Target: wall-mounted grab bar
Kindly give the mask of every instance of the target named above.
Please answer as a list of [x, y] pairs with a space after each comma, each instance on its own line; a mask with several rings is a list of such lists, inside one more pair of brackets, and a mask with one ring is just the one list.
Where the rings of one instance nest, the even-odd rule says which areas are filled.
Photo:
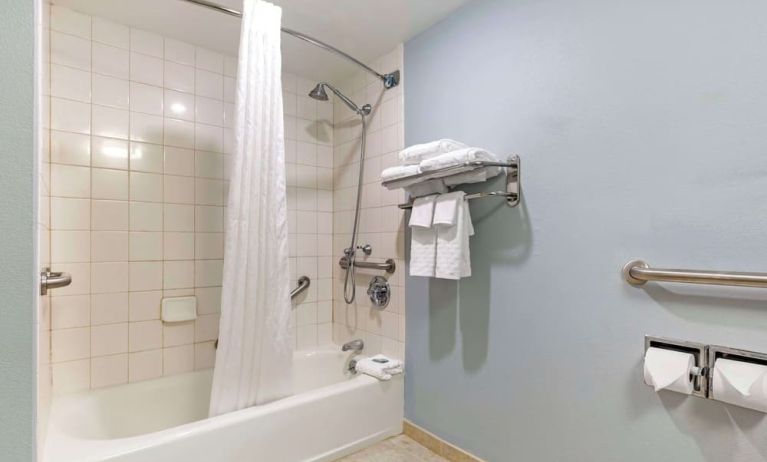
[[310, 286], [311, 282], [310, 278], [306, 276], [301, 276], [298, 280], [298, 286], [290, 292], [291, 300], [297, 296], [304, 291]]
[[70, 274], [63, 272], [51, 272], [49, 268], [45, 268], [40, 274], [40, 295], [47, 295], [49, 289], [68, 286], [72, 281]]
[[650, 268], [648, 264], [641, 260], [632, 260], [625, 265], [622, 272], [625, 280], [632, 285], [642, 285], [650, 281], [699, 284], [767, 288], [767, 273], [728, 272], [680, 269], [668, 269]]
[[[372, 262], [355, 260], [354, 267], [359, 268], [382, 270], [386, 271], [388, 273], [394, 273], [396, 269], [396, 265], [394, 259], [387, 259], [386, 262]], [[339, 265], [342, 269], [346, 269], [348, 267], [349, 263], [348, 257], [345, 256], [340, 258]]]

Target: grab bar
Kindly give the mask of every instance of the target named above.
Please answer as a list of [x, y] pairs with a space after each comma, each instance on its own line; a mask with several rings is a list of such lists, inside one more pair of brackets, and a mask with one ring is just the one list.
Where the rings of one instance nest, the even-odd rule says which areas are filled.
[[[290, 294], [291, 300], [304, 291], [310, 286], [311, 282], [310, 278], [307, 276], [301, 276], [298, 280], [298, 286], [291, 291]], [[214, 348], [217, 349], [219, 341], [217, 338], [214, 343]]]
[[681, 269], [668, 269], [650, 268], [648, 264], [641, 260], [632, 260], [623, 267], [623, 276], [627, 282], [635, 286], [642, 285], [650, 281], [699, 284], [767, 288], [767, 273], [731, 272], [697, 270]]
[[[382, 262], [354, 261], [354, 267], [359, 268], [370, 269], [383, 270], [390, 274], [395, 272], [396, 268], [395, 260], [391, 259], [387, 259], [385, 262], [381, 263]], [[349, 265], [349, 258], [345, 256], [340, 258], [339, 265], [342, 269], [346, 269]]]
[[304, 291], [310, 286], [311, 282], [310, 278], [306, 276], [301, 276], [298, 280], [298, 286], [290, 292], [291, 300], [297, 296]]
[[45, 268], [40, 274], [40, 295], [47, 295], [49, 289], [64, 287], [70, 285], [72, 281], [71, 275], [69, 273], [61, 272], [51, 272], [49, 268]]

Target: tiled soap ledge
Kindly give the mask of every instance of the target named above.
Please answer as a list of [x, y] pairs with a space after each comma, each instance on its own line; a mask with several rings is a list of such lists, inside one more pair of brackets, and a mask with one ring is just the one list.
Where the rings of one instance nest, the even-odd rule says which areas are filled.
[[418, 443], [440, 456], [452, 462], [485, 462], [485, 461], [443, 440], [429, 432], [405, 420], [403, 423], [403, 433]]

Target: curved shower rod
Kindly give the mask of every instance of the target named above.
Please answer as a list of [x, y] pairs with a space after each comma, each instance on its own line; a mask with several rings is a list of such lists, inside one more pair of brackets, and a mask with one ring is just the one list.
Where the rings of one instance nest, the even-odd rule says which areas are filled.
[[[308, 35], [302, 33], [285, 27], [281, 27], [282, 32], [339, 55], [344, 58], [356, 64], [381, 79], [386, 89], [392, 88], [398, 85], [400, 80], [400, 71], [396, 70], [387, 74], [381, 74], [350, 55], [328, 44]], [[233, 16], [241, 18], [242, 13], [233, 9], [227, 8], [206, 0], [182, 0], [184, 1], [204, 7]]]

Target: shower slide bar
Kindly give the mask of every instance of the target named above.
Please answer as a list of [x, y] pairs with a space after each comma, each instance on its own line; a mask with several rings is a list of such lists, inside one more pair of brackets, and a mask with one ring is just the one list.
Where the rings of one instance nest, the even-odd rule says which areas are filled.
[[[354, 63], [381, 79], [386, 89], [396, 87], [400, 81], [400, 71], [396, 70], [387, 74], [381, 74], [350, 55], [334, 47], [315, 38], [297, 31], [288, 28], [282, 27], [282, 32], [336, 54]], [[206, 0], [182, 0], [184, 1], [204, 7], [236, 17], [242, 18], [242, 13]]]
[[712, 271], [684, 269], [668, 269], [652, 268], [645, 262], [641, 260], [632, 260], [623, 267], [622, 273], [625, 280], [630, 284], [637, 286], [642, 285], [649, 281], [698, 284], [763, 288], [767, 288], [767, 273], [734, 272]]

